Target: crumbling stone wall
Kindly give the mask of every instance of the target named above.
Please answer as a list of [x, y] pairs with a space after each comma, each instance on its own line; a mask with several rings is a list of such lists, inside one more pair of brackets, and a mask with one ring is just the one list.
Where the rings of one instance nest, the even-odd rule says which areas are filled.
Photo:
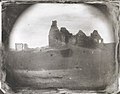
[[74, 35], [68, 31], [65, 27], [61, 27], [60, 32], [57, 26], [57, 21], [52, 21], [52, 23], [49, 33], [48, 37], [49, 35], [49, 41], [48, 39], [49, 43], [49, 47], [58, 48], [62, 46], [62, 44], [63, 42], [65, 47], [67, 44], [72, 45], [76, 46], [74, 45], [90, 48], [95, 48], [100, 47], [101, 44], [103, 44], [103, 40], [96, 29], [95, 31], [94, 29], [93, 34], [92, 32], [90, 36], [88, 36], [84, 33], [85, 32], [81, 30], [75, 35]]

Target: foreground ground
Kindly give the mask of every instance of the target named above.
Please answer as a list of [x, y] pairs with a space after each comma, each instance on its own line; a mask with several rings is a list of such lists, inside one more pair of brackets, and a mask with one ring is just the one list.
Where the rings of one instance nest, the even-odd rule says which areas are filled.
[[116, 64], [115, 59], [114, 44], [107, 44], [102, 47], [103, 48], [91, 49], [80, 47], [71, 47], [60, 49], [52, 49], [41, 51], [34, 52], [28, 51], [15, 52], [13, 51], [8, 53], [6, 64], [7, 66], [7, 81], [9, 84], [11, 86], [15, 89], [23, 87], [28, 87], [36, 89], [51, 89], [62, 88], [73, 89], [77, 89], [86, 90], [84, 89], [91, 90], [102, 90], [113, 83], [115, 80]]

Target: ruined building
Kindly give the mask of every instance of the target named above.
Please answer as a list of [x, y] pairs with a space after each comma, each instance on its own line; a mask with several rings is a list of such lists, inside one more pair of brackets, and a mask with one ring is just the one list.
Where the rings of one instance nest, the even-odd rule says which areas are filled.
[[80, 46], [84, 45], [84, 43], [87, 37], [85, 33], [84, 34], [82, 30], [78, 30], [80, 31], [75, 35], [76, 37], [76, 44]]
[[27, 43], [23, 44], [25, 43], [15, 43], [15, 50], [18, 51], [24, 51], [29, 49], [28, 44]]
[[94, 29], [93, 34], [92, 32], [90, 36], [86, 36], [86, 34], [80, 30], [75, 36], [76, 36], [76, 41], [75, 45], [86, 47], [90, 47], [94, 48], [95, 47], [102, 46], [103, 42], [103, 40], [96, 29], [95, 31]]
[[103, 43], [103, 40], [97, 31], [98, 30], [94, 30], [92, 34], [91, 32], [91, 37], [93, 38], [94, 42], [99, 43]]
[[57, 21], [55, 20], [56, 21], [52, 21], [52, 23], [49, 33], [49, 46], [52, 47], [56, 47], [67, 44], [69, 42], [69, 38], [73, 35], [70, 33], [69, 32], [65, 27], [61, 27], [60, 31], [57, 26]]
[[68, 43], [70, 38], [71, 38], [72, 34], [73, 33], [69, 33], [69, 32], [65, 27], [61, 27], [60, 32], [61, 38], [61, 42], [64, 42], [66, 45]]
[[60, 45], [61, 37], [61, 35], [57, 26], [57, 21], [52, 21], [52, 23], [49, 33], [49, 46], [52, 47], [56, 47]]
[[82, 30], [78, 30], [80, 31], [75, 35], [72, 35], [72, 33], [68, 33], [70, 32], [64, 27], [62, 27], [61, 26], [60, 31], [57, 26], [57, 21], [55, 20], [56, 21], [52, 21], [52, 23], [49, 33], [49, 46], [52, 47], [57, 47], [68, 44], [73, 45], [84, 47], [90, 47], [94, 48], [92, 47], [97, 47], [103, 44], [103, 40], [96, 29], [95, 31], [94, 29], [93, 34], [92, 32], [90, 36], [86, 36], [86, 35]]

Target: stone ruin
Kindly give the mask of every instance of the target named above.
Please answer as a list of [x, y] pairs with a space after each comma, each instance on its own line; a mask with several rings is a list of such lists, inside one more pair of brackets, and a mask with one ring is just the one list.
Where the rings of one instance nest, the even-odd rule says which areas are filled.
[[15, 43], [15, 50], [18, 51], [28, 50], [28, 44], [24, 43], [26, 44], [22, 43]]
[[85, 47], [93, 47], [91, 48], [97, 47], [103, 44], [103, 40], [96, 29], [95, 31], [94, 29], [93, 34], [92, 32], [90, 36], [87, 36], [82, 30], [78, 30], [80, 31], [75, 35], [74, 35], [68, 31], [65, 27], [61, 27], [60, 30], [58, 29], [57, 25], [57, 21], [55, 20], [56, 21], [52, 21], [52, 23], [49, 33], [49, 46], [52, 47], [58, 47], [62, 45], [67, 45], [67, 44], [80, 46]]

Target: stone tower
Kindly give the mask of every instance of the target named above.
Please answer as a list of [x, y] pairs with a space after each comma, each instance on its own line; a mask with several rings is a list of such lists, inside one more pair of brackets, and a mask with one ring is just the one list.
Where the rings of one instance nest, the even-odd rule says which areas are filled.
[[61, 39], [61, 35], [57, 26], [57, 21], [55, 20], [56, 21], [52, 21], [52, 23], [49, 33], [49, 46], [51, 47], [55, 47], [59, 46]]

